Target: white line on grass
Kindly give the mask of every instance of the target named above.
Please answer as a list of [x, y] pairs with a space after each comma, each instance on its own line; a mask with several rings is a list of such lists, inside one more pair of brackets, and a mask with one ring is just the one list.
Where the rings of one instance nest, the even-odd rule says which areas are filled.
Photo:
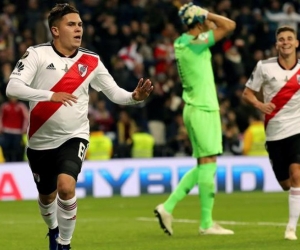
[[[249, 226], [247, 225], [260, 226], [286, 226], [286, 223], [266, 222], [248, 222], [228, 221], [217, 221], [219, 224], [228, 225]], [[124, 219], [116, 217], [114, 218], [105, 218], [107, 219], [101, 218], [94, 218], [78, 219], [78, 222], [81, 223], [102, 222], [106, 221], [107, 222], [117, 222]], [[28, 220], [2, 220], [1, 222], [0, 220], [0, 225], [3, 224], [10, 225], [17, 224], [44, 223], [42, 220], [34, 220], [36, 221]], [[173, 222], [178, 223], [188, 223], [195, 224], [200, 222], [197, 220], [185, 219], [174, 219]], [[140, 221], [151, 222], [157, 222], [157, 218], [141, 217], [137, 217], [136, 220]]]
[[[229, 221], [217, 221], [217, 223], [225, 225], [238, 225], [245, 226], [243, 225], [249, 226], [247, 225], [262, 226], [286, 226], [286, 223], [267, 222], [247, 222]], [[193, 223], [191, 224], [199, 223], [199, 221], [198, 220], [182, 219], [173, 219], [173, 222], [178, 223]], [[156, 218], [140, 217], [139, 217], [135, 219], [141, 221], [156, 222], [157, 220]]]

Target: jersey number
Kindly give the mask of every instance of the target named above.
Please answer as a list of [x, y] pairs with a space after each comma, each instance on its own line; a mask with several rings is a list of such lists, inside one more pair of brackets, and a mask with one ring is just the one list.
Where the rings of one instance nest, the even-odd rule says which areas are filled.
[[81, 160], [82, 162], [85, 158], [88, 146], [88, 143], [86, 147], [81, 141], [79, 145], [78, 156]]

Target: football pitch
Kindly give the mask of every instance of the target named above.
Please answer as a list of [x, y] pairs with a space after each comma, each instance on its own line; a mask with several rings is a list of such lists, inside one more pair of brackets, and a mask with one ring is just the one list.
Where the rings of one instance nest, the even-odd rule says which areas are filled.
[[[288, 193], [276, 193], [245, 192], [231, 194], [217, 193], [214, 212], [214, 219], [224, 226], [235, 231], [235, 235], [221, 236], [198, 236], [199, 203], [196, 195], [189, 195], [179, 203], [174, 212], [174, 236], [168, 236], [161, 230], [153, 213], [154, 207], [165, 199], [167, 195], [147, 195], [135, 197], [92, 198], [78, 199], [78, 206], [77, 223], [72, 243], [72, 250], [187, 250], [194, 250], [198, 249], [205, 250], [288, 250], [300, 249], [300, 241], [286, 241], [283, 237], [288, 215]], [[6, 201], [0, 203], [0, 249], [11, 250], [48, 250], [47, 229], [39, 215], [36, 201]]]

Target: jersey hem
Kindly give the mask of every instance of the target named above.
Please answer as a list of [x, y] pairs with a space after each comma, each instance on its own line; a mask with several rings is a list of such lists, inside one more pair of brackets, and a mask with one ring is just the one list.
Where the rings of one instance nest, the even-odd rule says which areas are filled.
[[72, 136], [68, 138], [67, 138], [57, 145], [55, 145], [51, 147], [52, 146], [47, 146], [43, 147], [43, 146], [38, 147], [33, 145], [33, 147], [29, 142], [27, 147], [34, 150], [47, 150], [54, 149], [59, 147], [67, 141], [74, 138], [79, 138], [84, 139], [88, 141], [89, 141], [89, 136], [87, 135], [74, 135], [76, 136]]

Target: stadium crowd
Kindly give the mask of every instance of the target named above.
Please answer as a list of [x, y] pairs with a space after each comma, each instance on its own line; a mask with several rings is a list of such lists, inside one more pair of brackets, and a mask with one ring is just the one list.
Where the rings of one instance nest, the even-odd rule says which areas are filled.
[[[120, 106], [107, 101], [105, 96], [91, 89], [90, 96], [89, 116], [92, 135], [100, 136], [102, 140], [99, 147], [94, 147], [103, 152], [102, 159], [127, 157], [133, 156], [132, 147], [136, 149], [136, 157], [182, 156], [191, 155], [191, 148], [182, 117], [183, 102], [181, 98], [182, 89], [176, 66], [173, 47], [173, 42], [185, 28], [178, 17], [178, 7], [190, 1], [184, 0], [77, 0], [70, 1], [22, 0], [3, 0], [0, 4], [0, 95], [1, 108], [0, 132], [4, 134], [12, 132], [6, 125], [13, 123], [13, 133], [24, 139], [24, 126], [28, 121], [28, 115], [22, 102], [17, 102], [19, 109], [12, 109], [9, 104], [17, 100], [7, 100], [5, 93], [6, 85], [13, 68], [29, 46], [47, 42], [51, 39], [47, 21], [48, 12], [54, 3], [69, 2], [79, 9], [84, 25], [84, 34], [82, 46], [98, 53], [101, 59], [119, 85], [129, 91], [134, 89], [140, 77], [150, 78], [155, 86], [152, 95], [146, 102], [133, 106]], [[220, 103], [220, 114], [222, 118], [224, 153], [237, 155], [248, 154], [244, 145], [249, 145], [243, 138], [249, 138], [249, 127], [258, 125], [263, 127], [263, 118], [243, 101], [241, 95], [245, 84], [257, 62], [276, 55], [275, 42], [275, 31], [278, 25], [289, 24], [297, 29], [300, 20], [300, 1], [258, 0], [235, 0], [197, 1], [193, 2], [202, 6], [213, 12], [229, 17], [237, 22], [237, 27], [234, 33], [211, 48], [217, 90]], [[13, 157], [5, 157], [7, 161], [16, 161], [24, 159], [22, 148], [25, 144], [18, 146], [21, 150]], [[139, 151], [141, 144], [154, 148], [153, 153]], [[5, 148], [8, 142], [13, 143], [11, 139], [7, 140], [2, 135], [0, 145]], [[259, 154], [264, 155], [266, 151], [262, 150]]]

